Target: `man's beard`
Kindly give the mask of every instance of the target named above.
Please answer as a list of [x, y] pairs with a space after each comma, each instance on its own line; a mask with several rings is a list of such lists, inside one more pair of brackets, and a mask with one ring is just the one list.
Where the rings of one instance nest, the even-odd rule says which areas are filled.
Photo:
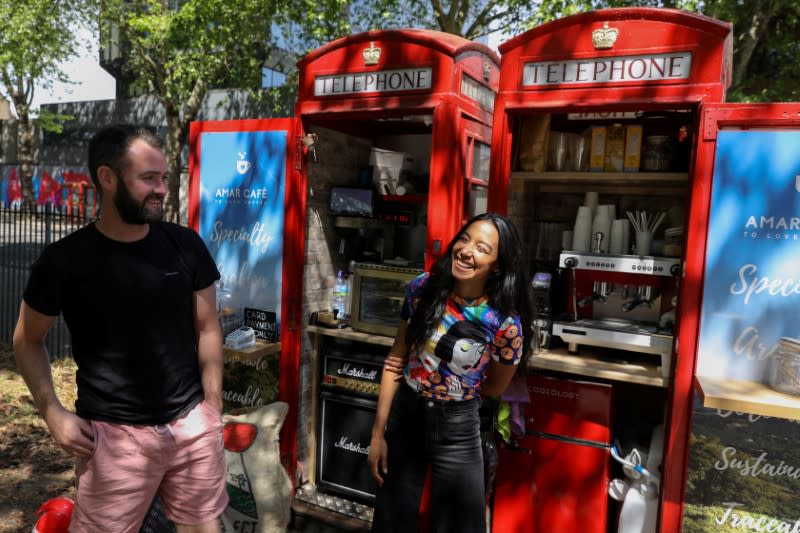
[[[124, 223], [138, 225], [161, 221], [163, 215], [163, 198], [161, 195], [153, 194], [148, 195], [141, 203], [137, 203], [132, 197], [129, 190], [122, 179], [119, 179], [117, 189], [113, 197], [113, 201], [121, 219]], [[158, 199], [162, 202], [156, 207], [149, 203], [152, 199]]]

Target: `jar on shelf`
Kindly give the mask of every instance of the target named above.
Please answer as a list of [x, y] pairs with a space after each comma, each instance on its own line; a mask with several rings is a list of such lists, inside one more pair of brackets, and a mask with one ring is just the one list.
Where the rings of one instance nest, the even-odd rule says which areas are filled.
[[680, 257], [682, 254], [683, 226], [668, 228], [664, 231], [664, 240], [663, 255], [667, 257]]
[[645, 140], [642, 150], [642, 170], [647, 171], [651, 171], [662, 172], [670, 170], [673, 157], [673, 153], [672, 138], [667, 135], [649, 135]]
[[219, 281], [216, 284], [217, 306], [218, 316], [223, 337], [240, 327], [243, 321], [237, 306], [234, 301], [231, 289], [225, 287], [223, 282]]
[[768, 383], [771, 388], [780, 392], [798, 396], [800, 396], [800, 340], [786, 337], [782, 337], [772, 348], [769, 353], [768, 370]]

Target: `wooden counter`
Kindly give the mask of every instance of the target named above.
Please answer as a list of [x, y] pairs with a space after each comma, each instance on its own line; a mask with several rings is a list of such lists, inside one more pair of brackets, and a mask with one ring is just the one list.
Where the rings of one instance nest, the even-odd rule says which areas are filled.
[[528, 360], [528, 369], [538, 369], [562, 372], [583, 376], [640, 384], [658, 387], [668, 387], [668, 380], [662, 376], [659, 366], [660, 358], [656, 355], [651, 356], [645, 355], [639, 358], [640, 362], [625, 362], [607, 357], [608, 350], [582, 346], [580, 354], [574, 355], [568, 353], [566, 347], [543, 351], [537, 354], [531, 354]]
[[394, 337], [366, 333], [355, 331], [351, 328], [332, 328], [321, 326], [308, 325], [306, 328], [308, 332], [323, 336], [327, 336], [385, 346], [391, 347], [394, 341]]
[[280, 342], [274, 343], [268, 343], [263, 341], [257, 340], [255, 344], [246, 348], [240, 349], [234, 349], [223, 345], [223, 354], [226, 359], [251, 360], [259, 359], [266, 356], [280, 353]]
[[[631, 363], [620, 362], [605, 356], [607, 350], [597, 348], [582, 346], [580, 355], [570, 355], [565, 347], [543, 351], [538, 354], [530, 354], [528, 365], [529, 370], [541, 369], [568, 373], [583, 376], [635, 383], [658, 387], [667, 387], [669, 381], [663, 377], [659, 368], [660, 360], [658, 356], [644, 355], [639, 359], [643, 362]], [[394, 339], [390, 337], [359, 332], [346, 328], [339, 329], [320, 326], [307, 326], [308, 331], [316, 335], [327, 336], [391, 347]]]
[[705, 407], [797, 420], [800, 420], [800, 396], [794, 396], [776, 391], [761, 383], [743, 380], [725, 379], [696, 375], [695, 384]]

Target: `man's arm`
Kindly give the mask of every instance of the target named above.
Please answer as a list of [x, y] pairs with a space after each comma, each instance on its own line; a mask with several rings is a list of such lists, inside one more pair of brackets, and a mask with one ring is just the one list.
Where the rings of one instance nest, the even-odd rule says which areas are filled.
[[54, 438], [65, 450], [74, 455], [87, 456], [91, 454], [94, 448], [92, 431], [89, 423], [65, 409], [56, 396], [52, 378], [49, 357], [45, 344], [45, 338], [56, 318], [37, 312], [23, 301], [21, 305], [19, 318], [14, 333], [13, 342], [16, 365], [33, 396], [35, 404]]
[[194, 316], [197, 335], [198, 358], [202, 384], [206, 401], [222, 411], [222, 385], [223, 363], [222, 335], [216, 310], [216, 291], [214, 283], [207, 288], [194, 292]]

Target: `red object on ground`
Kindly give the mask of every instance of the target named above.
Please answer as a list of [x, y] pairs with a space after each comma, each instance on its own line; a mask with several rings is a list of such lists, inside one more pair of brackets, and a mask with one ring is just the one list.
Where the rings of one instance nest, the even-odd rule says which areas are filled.
[[32, 533], [67, 533], [74, 505], [74, 503], [71, 499], [63, 497], [57, 497], [46, 501], [37, 510], [39, 518], [34, 526]]

